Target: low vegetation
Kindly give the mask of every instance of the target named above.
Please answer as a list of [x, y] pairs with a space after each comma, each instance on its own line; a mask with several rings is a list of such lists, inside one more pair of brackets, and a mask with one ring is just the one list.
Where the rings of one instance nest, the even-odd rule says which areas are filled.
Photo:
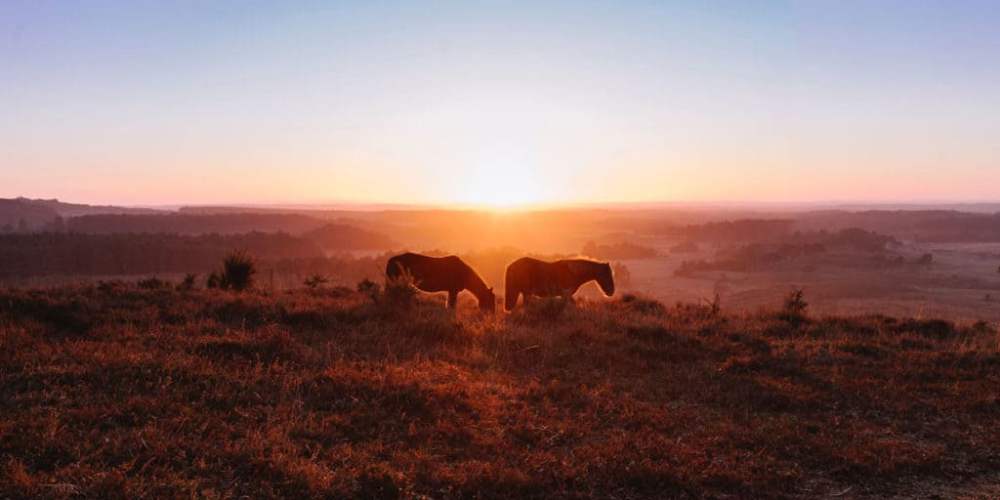
[[599, 244], [589, 240], [583, 247], [581, 253], [586, 256], [601, 260], [643, 259], [648, 259], [658, 257], [658, 252], [653, 248], [626, 242], [613, 243], [609, 244]]
[[602, 302], [536, 301], [510, 315], [481, 316], [470, 298], [453, 314], [436, 298], [406, 296], [399, 285], [367, 282], [354, 289], [331, 287], [283, 292], [206, 290], [109, 282], [96, 286], [0, 292], [0, 497], [263, 496], [361, 498], [430, 497], [535, 498], [789, 497], [905, 495], [974, 487], [1000, 469], [999, 399], [1000, 345], [990, 325], [882, 317], [813, 317], [800, 293], [773, 310], [733, 315], [710, 305], [668, 305], [633, 294]]

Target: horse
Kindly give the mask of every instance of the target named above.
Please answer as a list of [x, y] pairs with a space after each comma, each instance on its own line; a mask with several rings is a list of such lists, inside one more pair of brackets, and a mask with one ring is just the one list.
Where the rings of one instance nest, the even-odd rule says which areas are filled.
[[509, 312], [516, 306], [519, 295], [523, 294], [526, 300], [529, 296], [551, 297], [558, 296], [571, 298], [580, 286], [595, 279], [604, 293], [608, 297], [613, 296], [615, 289], [612, 270], [608, 263], [584, 259], [570, 259], [547, 262], [525, 256], [507, 266], [505, 277], [505, 307]]
[[492, 288], [488, 287], [475, 270], [457, 256], [434, 257], [408, 252], [390, 258], [387, 263], [386, 274], [389, 279], [397, 279], [405, 273], [411, 275], [417, 289], [427, 292], [448, 292], [447, 306], [452, 309], [456, 307], [458, 293], [465, 289], [476, 295], [481, 311], [493, 313], [496, 307], [496, 300]]

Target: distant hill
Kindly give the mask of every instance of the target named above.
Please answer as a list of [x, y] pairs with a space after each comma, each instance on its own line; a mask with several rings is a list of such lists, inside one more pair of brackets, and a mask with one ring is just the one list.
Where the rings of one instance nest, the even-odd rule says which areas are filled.
[[973, 213], [948, 210], [898, 211], [875, 210], [860, 212], [830, 211], [805, 213], [796, 219], [796, 229], [809, 230], [823, 229], [832, 230], [854, 227], [890, 235], [900, 239], [929, 242], [1000, 242], [1000, 213]]
[[154, 209], [146, 208], [123, 207], [110, 205], [93, 205], [63, 202], [56, 199], [39, 199], [17, 198], [16, 201], [20, 201], [31, 205], [50, 208], [62, 217], [74, 217], [86, 215], [107, 214], [149, 214], [166, 213], [163, 211]]
[[287, 234], [254, 232], [239, 235], [113, 234], [36, 233], [0, 235], [0, 279], [39, 276], [81, 276], [126, 275], [187, 272], [204, 273], [217, 267], [227, 253], [235, 249], [244, 249], [261, 261], [288, 259], [306, 259], [321, 258], [324, 252], [313, 242]]
[[383, 234], [370, 231], [346, 224], [328, 224], [307, 233], [303, 236], [327, 250], [385, 250], [398, 247], [399, 243]]
[[257, 231], [261, 232], [299, 234], [319, 228], [324, 224], [323, 220], [300, 214], [262, 213], [243, 213], [208, 215], [195, 215], [168, 213], [145, 215], [89, 215], [73, 218], [66, 221], [66, 228], [73, 232], [93, 234], [148, 233], [162, 233], [188, 235], [207, 234], [239, 234]]
[[0, 199], [0, 232], [17, 232], [36, 231], [54, 227], [58, 224], [58, 219], [85, 215], [104, 214], [146, 214], [159, 213], [151, 209], [110, 206], [98, 206], [82, 204], [65, 203], [55, 199], [32, 199], [20, 197], [12, 199]]
[[24, 232], [45, 226], [60, 217], [56, 211], [48, 207], [24, 202], [18, 199], [0, 199], [0, 232]]

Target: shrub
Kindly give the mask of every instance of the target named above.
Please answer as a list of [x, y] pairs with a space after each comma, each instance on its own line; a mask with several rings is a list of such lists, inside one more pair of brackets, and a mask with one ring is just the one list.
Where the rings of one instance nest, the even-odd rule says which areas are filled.
[[390, 306], [399, 307], [408, 307], [412, 305], [416, 296], [417, 292], [412, 275], [404, 270], [404, 272], [395, 278], [387, 278], [384, 287], [384, 291], [382, 295], [383, 302]]
[[155, 277], [139, 280], [137, 283], [138, 288], [142, 289], [151, 290], [159, 290], [164, 289], [169, 287], [169, 283], [163, 280], [159, 279]]
[[127, 288], [127, 284], [120, 280], [112, 280], [108, 281], [100, 280], [97, 285], [97, 290], [103, 293], [110, 294], [115, 294], [121, 292], [126, 288]]
[[804, 293], [802, 289], [794, 289], [785, 297], [780, 317], [784, 320], [792, 322], [804, 320], [805, 312], [809, 304], [804, 299]]
[[378, 283], [376, 283], [367, 278], [358, 283], [357, 288], [358, 292], [366, 295], [372, 300], [377, 302], [381, 294], [381, 288]]
[[314, 274], [304, 280], [304, 284], [308, 289], [314, 290], [320, 288], [329, 282], [329, 278], [319, 274]]
[[665, 314], [666, 310], [662, 303], [652, 299], [644, 298], [634, 294], [628, 293], [622, 296], [620, 300], [624, 304], [630, 309], [642, 314], [659, 315]]
[[222, 278], [220, 274], [216, 272], [212, 272], [207, 276], [206, 281], [206, 288], [214, 289], [222, 288]]
[[230, 253], [224, 260], [220, 286], [225, 289], [231, 289], [237, 291], [242, 291], [253, 287], [253, 276], [257, 273], [256, 263], [251, 255], [241, 249]]
[[535, 325], [555, 322], [562, 319], [572, 301], [563, 297], [535, 297], [530, 300], [525, 301], [514, 317], [516, 321], [530, 325]]
[[709, 305], [710, 309], [709, 312], [710, 316], [714, 317], [718, 316], [721, 310], [721, 297], [717, 291]]
[[197, 274], [187, 273], [183, 279], [177, 286], [177, 291], [189, 291], [194, 289], [196, 285]]

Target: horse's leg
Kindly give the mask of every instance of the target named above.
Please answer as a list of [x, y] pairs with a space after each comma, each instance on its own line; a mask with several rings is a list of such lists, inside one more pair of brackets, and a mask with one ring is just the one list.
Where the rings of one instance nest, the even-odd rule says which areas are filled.
[[448, 292], [447, 307], [451, 309], [455, 309], [457, 305], [457, 301], [458, 291], [453, 290]]
[[511, 288], [509, 286], [505, 292], [504, 302], [505, 300], [505, 309], [508, 311], [512, 311], [516, 306], [518, 298], [520, 292]]

